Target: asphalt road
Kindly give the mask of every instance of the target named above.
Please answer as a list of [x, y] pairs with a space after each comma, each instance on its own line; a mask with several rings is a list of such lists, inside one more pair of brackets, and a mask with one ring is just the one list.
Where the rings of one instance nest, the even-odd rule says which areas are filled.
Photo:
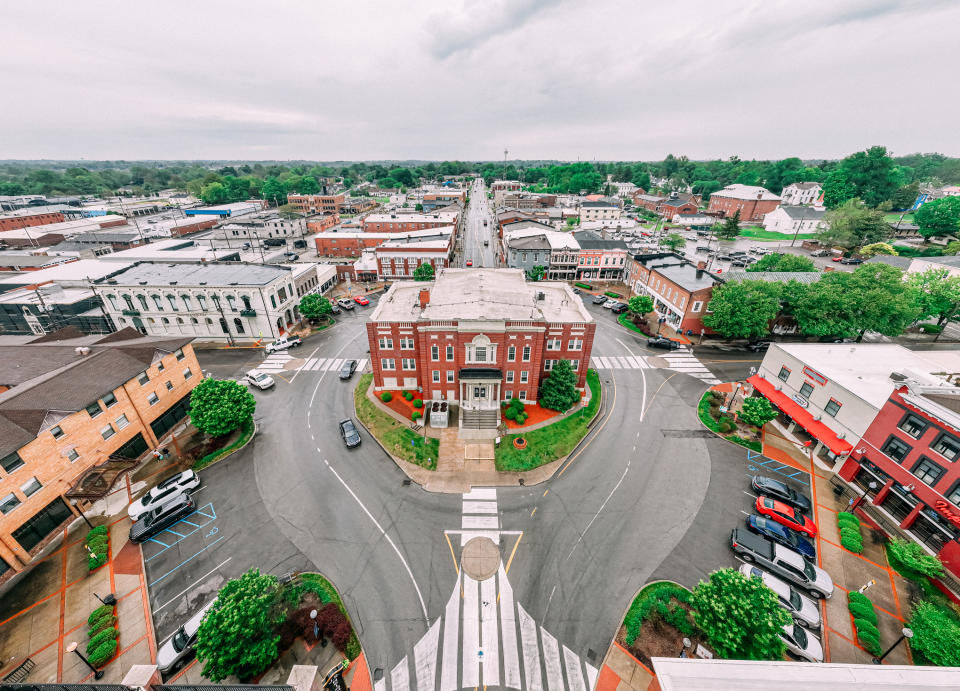
[[[496, 227], [491, 208], [491, 203], [486, 196], [486, 189], [481, 178], [474, 183], [471, 193], [471, 197], [465, 212], [465, 220], [463, 225], [462, 258], [464, 267], [467, 260], [472, 261], [472, 267], [497, 267], [496, 246]], [[485, 247], [484, 241], [489, 242]]]
[[[278, 575], [302, 568], [322, 571], [340, 588], [374, 670], [383, 670], [387, 679], [442, 616], [458, 581], [459, 542], [444, 532], [460, 530], [465, 506], [463, 496], [430, 494], [411, 483], [363, 431], [361, 448], [348, 452], [336, 431], [337, 420], [353, 415], [352, 396], [355, 382], [340, 382], [335, 371], [301, 368], [317, 358], [366, 358], [365, 320], [370, 306], [338, 317], [338, 325], [305, 340], [269, 392], [255, 391], [259, 432], [249, 448], [205, 472], [196, 525], [174, 527], [182, 537], [170, 545], [147, 544], [145, 553], [158, 636], [161, 640], [214, 593], [224, 580], [255, 566]], [[680, 371], [656, 368], [645, 359], [664, 355], [614, 323], [609, 311], [590, 305], [599, 323], [593, 354], [643, 357], [648, 367], [600, 370], [605, 389], [604, 412], [582, 448], [552, 481], [533, 487], [497, 488], [498, 525], [506, 532], [500, 546], [515, 601], [574, 655], [596, 667], [634, 593], [651, 578], [668, 578], [692, 585], [712, 569], [735, 564], [725, 538], [749, 506], [746, 451], [703, 434], [694, 407], [707, 384]], [[236, 377], [265, 359], [261, 350], [217, 350], [198, 353], [203, 369], [219, 377]]]

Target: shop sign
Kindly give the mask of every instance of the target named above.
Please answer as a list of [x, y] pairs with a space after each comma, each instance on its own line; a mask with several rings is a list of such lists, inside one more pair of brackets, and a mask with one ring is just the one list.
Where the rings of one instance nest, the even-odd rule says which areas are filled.
[[804, 375], [818, 384], [824, 386], [827, 382], [829, 380], [818, 372], [804, 365], [803, 370]]
[[940, 499], [935, 501], [935, 506], [953, 525], [960, 527], [960, 515], [956, 514], [945, 500]]
[[808, 400], [800, 394], [793, 394], [792, 398], [796, 403], [805, 408], [807, 408], [809, 404]]

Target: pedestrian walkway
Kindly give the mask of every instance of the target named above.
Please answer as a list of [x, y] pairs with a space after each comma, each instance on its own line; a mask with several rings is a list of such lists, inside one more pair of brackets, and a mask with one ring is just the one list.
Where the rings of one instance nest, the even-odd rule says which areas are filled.
[[688, 347], [682, 347], [661, 356], [642, 356], [638, 355], [618, 356], [604, 356], [596, 355], [591, 358], [591, 363], [595, 369], [652, 369], [661, 366], [656, 361], [665, 360], [669, 369], [691, 375], [711, 385], [720, 383], [719, 379], [704, 365], [697, 358]]
[[[535, 691], [586, 691], [595, 687], [598, 671], [536, 622], [515, 598], [507, 576], [510, 560], [504, 565], [502, 561], [492, 576], [478, 580], [459, 567], [445, 610], [406, 656], [374, 682], [374, 691], [453, 691], [463, 688], [508, 688]], [[461, 546], [476, 538], [490, 539], [505, 552], [505, 538], [512, 536], [519, 540], [520, 531], [501, 530], [495, 488], [477, 488], [463, 495], [461, 529], [444, 532], [459, 537]]]
[[[265, 360], [255, 368], [261, 371], [268, 373], [307, 371], [322, 372], [339, 370], [341, 366], [351, 358], [296, 358], [287, 353], [275, 353], [267, 356]], [[366, 367], [368, 360], [364, 358], [355, 358], [357, 362], [357, 370], [361, 371]]]

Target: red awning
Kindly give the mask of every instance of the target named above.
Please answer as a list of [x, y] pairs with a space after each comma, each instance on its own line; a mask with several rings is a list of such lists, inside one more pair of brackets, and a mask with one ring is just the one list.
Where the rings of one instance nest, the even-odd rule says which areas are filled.
[[838, 455], [851, 453], [852, 445], [848, 442], [839, 438], [834, 431], [821, 421], [817, 421], [809, 411], [783, 392], [777, 390], [776, 386], [758, 374], [746, 379], [754, 388], [768, 399], [772, 404], [783, 412], [812, 436], [827, 446], [833, 453]]

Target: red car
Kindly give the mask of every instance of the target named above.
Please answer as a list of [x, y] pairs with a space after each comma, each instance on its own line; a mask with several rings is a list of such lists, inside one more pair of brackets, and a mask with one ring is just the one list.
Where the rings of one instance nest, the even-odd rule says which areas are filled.
[[843, 258], [843, 256], [841, 254], [840, 256], [836, 256], [831, 259], [831, 261], [836, 262], [840, 262]]
[[473, 264], [472, 260], [467, 260], [465, 264], [468, 267], [472, 267], [473, 265]]
[[362, 296], [357, 296], [353, 298], [355, 299], [354, 300], [358, 305], [365, 306], [369, 305], [369, 300], [366, 298]]
[[793, 530], [806, 534], [812, 538], [816, 535], [817, 529], [812, 520], [796, 509], [788, 505], [765, 496], [758, 496], [755, 506], [757, 513], [768, 517], [777, 522]]

